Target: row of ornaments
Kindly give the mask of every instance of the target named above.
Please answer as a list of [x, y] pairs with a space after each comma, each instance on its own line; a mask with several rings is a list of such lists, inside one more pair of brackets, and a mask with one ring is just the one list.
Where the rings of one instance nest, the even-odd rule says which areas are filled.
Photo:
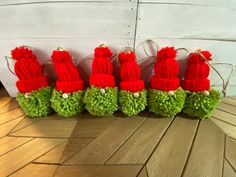
[[119, 90], [115, 84], [115, 78], [113, 75], [113, 67], [110, 59], [112, 55], [112, 51], [106, 45], [101, 45], [95, 49], [92, 66], [92, 72], [90, 76], [90, 87], [85, 89], [83, 80], [81, 79], [80, 74], [69, 52], [63, 49], [58, 49], [53, 51], [51, 57], [58, 78], [54, 88], [50, 86], [48, 80], [45, 76], [42, 67], [37, 60], [36, 56], [31, 49], [23, 46], [18, 47], [11, 51], [12, 58], [16, 60], [14, 68], [16, 74], [18, 78], [16, 85], [19, 91], [16, 98], [19, 104], [28, 116], [33, 117], [41, 117], [46, 116], [55, 111], [61, 116], [66, 117], [75, 116], [79, 114], [85, 109], [91, 114], [97, 116], [108, 116], [119, 110], [128, 116], [136, 115], [143, 111], [148, 107], [149, 111], [161, 116], [173, 117], [181, 111], [193, 117], [204, 119], [209, 118], [217, 105], [220, 101], [220, 93], [210, 87], [210, 82], [208, 78], [210, 69], [207, 61], [212, 60], [210, 52], [198, 50], [190, 54], [187, 58], [187, 68], [184, 76], [184, 80], [180, 81], [178, 77], [179, 70], [179, 66], [176, 60], [176, 50], [172, 47], [167, 47], [163, 48], [157, 52], [157, 58], [154, 69], [154, 74], [150, 80], [150, 89], [145, 89], [144, 81], [140, 79], [140, 68], [136, 61], [135, 53], [130, 49], [127, 48], [118, 54], [119, 65], [119, 72], [121, 80], [119, 84]]

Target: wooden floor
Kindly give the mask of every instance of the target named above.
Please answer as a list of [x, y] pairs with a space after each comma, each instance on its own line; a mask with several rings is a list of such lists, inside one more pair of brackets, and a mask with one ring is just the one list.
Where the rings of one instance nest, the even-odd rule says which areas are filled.
[[1, 97], [0, 103], [0, 176], [29, 177], [51, 177], [53, 176], [66, 177], [172, 177], [236, 177], [236, 98], [226, 98], [219, 106], [210, 120], [200, 121], [196, 119], [192, 119], [182, 114], [173, 119], [167, 118], [159, 118], [150, 113], [145, 112], [138, 116], [129, 118], [124, 117], [121, 113], [117, 113], [112, 117], [100, 118], [96, 118], [85, 112], [78, 118], [62, 119], [55, 114], [43, 119], [30, 119], [26, 117], [14, 99], [7, 97]]

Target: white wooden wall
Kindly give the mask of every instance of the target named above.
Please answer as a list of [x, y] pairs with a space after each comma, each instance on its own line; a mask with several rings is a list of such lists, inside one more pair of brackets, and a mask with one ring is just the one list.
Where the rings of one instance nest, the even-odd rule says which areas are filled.
[[[3, 56], [9, 56], [10, 50], [19, 45], [26, 45], [34, 48], [37, 55], [42, 63], [50, 59], [51, 51], [59, 46], [68, 49], [76, 59], [86, 58], [91, 57], [94, 48], [101, 43], [109, 45], [112, 49], [115, 52], [126, 46], [135, 47], [139, 61], [147, 57], [143, 50], [142, 43], [147, 39], [151, 39], [156, 42], [159, 46], [169, 46], [184, 47], [191, 51], [197, 48], [201, 48], [211, 50], [214, 56], [214, 62], [224, 62], [236, 64], [236, 59], [235, 55], [236, 47], [236, 0], [132, 0], [0, 0], [0, 79], [9, 92], [11, 96], [15, 96], [17, 91], [15, 87], [16, 77], [9, 72]], [[231, 77], [228, 93], [230, 95], [236, 95], [236, 72], [235, 70], [232, 79]], [[221, 72], [226, 74], [230, 68], [221, 68]], [[9, 63], [13, 66], [13, 60]], [[220, 88], [220, 81], [217, 83]]]

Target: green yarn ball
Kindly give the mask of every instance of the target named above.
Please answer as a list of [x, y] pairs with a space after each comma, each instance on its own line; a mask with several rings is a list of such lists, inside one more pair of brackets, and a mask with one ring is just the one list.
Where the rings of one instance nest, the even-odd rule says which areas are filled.
[[186, 95], [185, 91], [181, 88], [175, 90], [173, 96], [169, 96], [168, 93], [169, 92], [157, 90], [151, 89], [148, 92], [148, 103], [150, 112], [152, 112], [158, 115], [169, 117], [173, 117], [172, 118], [181, 111], [184, 105], [185, 101]]
[[119, 93], [119, 97], [118, 99], [120, 112], [121, 110], [125, 115], [130, 116], [136, 115], [140, 113], [141, 111], [145, 110], [145, 108], [147, 105], [147, 91], [145, 90], [143, 90], [139, 92], [137, 92], [139, 95], [140, 96], [136, 98], [134, 95], [134, 93], [128, 91], [120, 90]]
[[55, 88], [52, 93], [51, 101], [51, 105], [52, 107], [60, 116], [67, 117], [75, 116], [79, 114], [84, 110], [84, 106], [83, 99], [84, 93], [83, 91], [79, 91], [71, 93], [67, 93], [68, 97], [68, 98], [62, 98], [63, 92], [59, 91], [58, 92]]
[[25, 98], [25, 94], [21, 93], [18, 93], [16, 99], [26, 114], [27, 115], [31, 117], [42, 117], [46, 116], [52, 112], [52, 107], [51, 109], [50, 101], [52, 89], [51, 87], [45, 87], [38, 90], [35, 90], [29, 93], [29, 97], [27, 98]]
[[118, 89], [116, 88], [109, 88], [111, 87], [104, 88], [105, 92], [106, 93], [102, 93], [101, 90], [101, 88], [92, 86], [92, 87], [87, 89], [84, 97], [84, 101], [86, 105], [86, 109], [93, 115], [98, 116], [108, 116], [113, 114], [118, 108], [118, 99], [117, 101], [118, 95]]
[[209, 118], [219, 102], [220, 102], [220, 93], [217, 91], [213, 89], [212, 88], [209, 92], [209, 96], [204, 95], [204, 93], [202, 92], [187, 92], [187, 96], [184, 107], [183, 112], [189, 115], [189, 116], [196, 117], [200, 119], [205, 119]]

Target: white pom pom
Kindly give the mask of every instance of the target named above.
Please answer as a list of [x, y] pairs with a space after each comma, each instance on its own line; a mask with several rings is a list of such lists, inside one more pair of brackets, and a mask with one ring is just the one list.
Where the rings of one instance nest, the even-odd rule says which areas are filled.
[[138, 98], [139, 97], [139, 93], [137, 92], [136, 92], [133, 94], [135, 98]]
[[25, 93], [24, 97], [27, 99], [30, 98], [30, 93]]
[[106, 90], [105, 92], [105, 89], [100, 89], [100, 93], [103, 94], [105, 94]]
[[68, 94], [67, 93], [63, 93], [62, 96], [62, 98], [67, 99], [68, 98]]
[[168, 91], [168, 96], [173, 96], [174, 95], [174, 91]]
[[209, 96], [209, 91], [205, 90], [204, 92], [203, 90], [203, 94], [206, 96]]

